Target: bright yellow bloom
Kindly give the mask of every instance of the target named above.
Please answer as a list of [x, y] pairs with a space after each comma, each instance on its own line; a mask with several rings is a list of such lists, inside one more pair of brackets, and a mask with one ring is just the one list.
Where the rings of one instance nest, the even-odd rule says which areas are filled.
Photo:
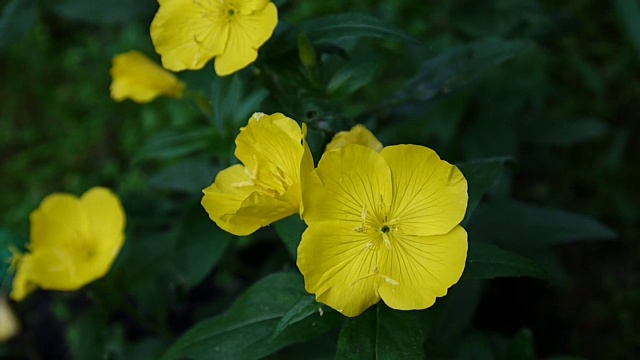
[[103, 276], [107, 273], [120, 250], [124, 241], [125, 214], [118, 198], [109, 189], [94, 187], [78, 198], [69, 194], [53, 194], [46, 197], [37, 209], [32, 212], [30, 217], [31, 233], [29, 252], [21, 256], [18, 263], [11, 294], [11, 298], [17, 301], [21, 300], [37, 287], [50, 290], [73, 291]]
[[0, 343], [4, 343], [16, 335], [17, 335], [20, 330], [20, 322], [11, 308], [7, 299], [4, 294], [0, 294]]
[[313, 160], [305, 140], [306, 126], [301, 129], [297, 122], [279, 113], [271, 115], [255, 113], [237, 137], [235, 155], [244, 165], [237, 164], [219, 172], [212, 185], [203, 190], [202, 204], [212, 220], [222, 229], [236, 235], [247, 235], [273, 222], [302, 211], [302, 189], [308, 175], [313, 169]]
[[331, 141], [326, 147], [325, 151], [335, 150], [350, 144], [359, 144], [371, 148], [379, 153], [383, 149], [383, 145], [363, 124], [358, 124], [348, 131], [342, 131], [336, 134]]
[[316, 295], [317, 300], [349, 316], [356, 316], [381, 299], [391, 308], [403, 310], [422, 309], [432, 306], [436, 297], [445, 296], [448, 288], [458, 281], [464, 268], [467, 250], [467, 233], [459, 224], [464, 216], [468, 200], [466, 180], [458, 168], [442, 160], [430, 149], [415, 145], [386, 146], [380, 153], [362, 145], [348, 145], [337, 150], [326, 152], [311, 176], [303, 198], [305, 205], [303, 217], [308, 226], [299, 245], [297, 265], [304, 276], [306, 290]]
[[215, 56], [215, 72], [220, 76], [228, 75], [244, 68], [256, 60], [258, 48], [272, 36], [278, 21], [277, 10], [274, 4], [268, 0], [158, 0], [160, 7], [152, 22], [150, 32], [156, 50], [162, 57], [163, 66], [173, 71], [181, 71], [187, 69], [200, 69]]
[[112, 67], [110, 72], [112, 78], [111, 89], [111, 96], [114, 100], [119, 101], [129, 98], [138, 103], [146, 103], [151, 101], [157, 97], [163, 95], [176, 98], [182, 98], [185, 87], [185, 84], [180, 81], [175, 75], [167, 71], [138, 51], [133, 50], [126, 53], [120, 54], [113, 58]]

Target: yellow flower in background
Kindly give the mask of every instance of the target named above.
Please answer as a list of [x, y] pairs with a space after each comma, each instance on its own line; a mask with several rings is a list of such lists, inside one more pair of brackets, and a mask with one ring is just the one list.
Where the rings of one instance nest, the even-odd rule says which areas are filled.
[[17, 271], [14, 278], [11, 298], [17, 301], [22, 300], [37, 287], [44, 289], [70, 291], [75, 290], [105, 275], [110, 269], [124, 242], [125, 215], [119, 199], [108, 189], [96, 187], [86, 192], [79, 198], [69, 194], [52, 194], [46, 197], [37, 209], [32, 212], [30, 217], [31, 229], [29, 252], [19, 257], [17, 264]]
[[110, 89], [112, 98], [117, 101], [122, 101], [128, 98], [139, 103], [147, 103], [162, 95], [177, 98], [181, 98], [184, 92], [185, 86], [175, 75], [167, 71], [140, 52], [133, 50], [113, 57], [111, 72], [112, 81]]
[[199, 70], [215, 56], [215, 72], [220, 76], [228, 75], [244, 68], [256, 60], [258, 50], [272, 35], [278, 21], [276, 5], [267, 0], [158, 0], [160, 7], [152, 22], [150, 30], [155, 49], [162, 57], [162, 63], [164, 67], [173, 71], [181, 71], [186, 69]]
[[11, 308], [7, 299], [4, 294], [0, 294], [0, 343], [4, 343], [19, 333], [20, 329], [20, 323], [17, 317]]
[[202, 204], [212, 220], [222, 229], [236, 235], [247, 235], [273, 222], [302, 211], [302, 189], [307, 176], [313, 169], [313, 160], [305, 140], [306, 126], [301, 129], [296, 121], [278, 113], [271, 115], [256, 113], [249, 120], [248, 125], [241, 130], [237, 138], [235, 155], [244, 165], [237, 164], [219, 172], [212, 185], [203, 190]]
[[348, 131], [342, 131], [336, 134], [331, 141], [326, 147], [325, 151], [335, 150], [350, 144], [359, 144], [370, 148], [379, 153], [383, 148], [383, 144], [362, 124], [358, 124]]
[[372, 149], [361, 145], [347, 145], [337, 150], [326, 152], [310, 177], [303, 199], [305, 203], [303, 218], [308, 227], [303, 234], [298, 250], [297, 264], [305, 279], [305, 290], [316, 295], [316, 299], [348, 316], [356, 316], [381, 299], [391, 308], [403, 310], [422, 309], [432, 306], [436, 297], [445, 296], [448, 288], [458, 281], [464, 269], [467, 251], [467, 233], [459, 224], [464, 216], [468, 200], [466, 180], [458, 168], [442, 160], [430, 149], [415, 145], [387, 146], [379, 153]]

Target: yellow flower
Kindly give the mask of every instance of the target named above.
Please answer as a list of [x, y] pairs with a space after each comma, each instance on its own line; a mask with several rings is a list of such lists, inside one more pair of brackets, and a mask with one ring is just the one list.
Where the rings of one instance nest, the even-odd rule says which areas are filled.
[[359, 144], [370, 148], [379, 153], [383, 148], [383, 144], [362, 124], [358, 124], [348, 131], [342, 131], [336, 134], [331, 141], [326, 147], [325, 151], [335, 150], [350, 144]]
[[4, 294], [0, 294], [0, 343], [4, 343], [16, 335], [17, 335], [20, 330], [20, 322], [11, 308], [7, 299]]
[[274, 4], [268, 0], [159, 0], [160, 7], [152, 22], [150, 30], [155, 49], [162, 57], [163, 66], [173, 71], [181, 71], [187, 69], [200, 69], [215, 56], [215, 72], [221, 76], [228, 75], [244, 68], [256, 60], [258, 48], [270, 38], [278, 22], [277, 10]]
[[297, 122], [279, 113], [271, 115], [256, 113], [249, 120], [248, 125], [242, 129], [236, 140], [236, 156], [244, 165], [237, 164], [219, 172], [212, 185], [203, 190], [202, 204], [212, 220], [222, 229], [236, 235], [247, 235], [273, 222], [302, 211], [302, 188], [307, 176], [313, 169], [313, 161], [305, 137], [306, 127], [300, 128]]
[[122, 247], [124, 240], [125, 215], [119, 200], [112, 192], [104, 188], [96, 187], [91, 189], [78, 198], [69, 194], [53, 194], [46, 197], [37, 209], [32, 212], [30, 217], [31, 233], [29, 252], [19, 259], [11, 293], [11, 298], [17, 301], [21, 300], [37, 287], [44, 289], [69, 291], [77, 289], [105, 275]]
[[110, 73], [112, 78], [111, 91], [111, 96], [114, 100], [119, 101], [129, 98], [138, 103], [146, 103], [151, 101], [157, 97], [163, 95], [176, 98], [182, 98], [185, 87], [185, 84], [180, 81], [175, 75], [167, 71], [138, 51], [133, 50], [126, 53], [120, 54], [114, 57]]
[[466, 180], [458, 168], [442, 160], [430, 149], [415, 145], [386, 146], [380, 153], [362, 145], [348, 145], [335, 151], [326, 152], [311, 176], [303, 198], [305, 205], [303, 217], [308, 226], [299, 245], [297, 265], [304, 276], [306, 290], [316, 295], [317, 300], [349, 316], [356, 316], [381, 299], [391, 308], [403, 310], [422, 309], [432, 306], [436, 297], [444, 296], [448, 288], [458, 281], [464, 268], [467, 250], [467, 233], [459, 224], [464, 216], [468, 200]]

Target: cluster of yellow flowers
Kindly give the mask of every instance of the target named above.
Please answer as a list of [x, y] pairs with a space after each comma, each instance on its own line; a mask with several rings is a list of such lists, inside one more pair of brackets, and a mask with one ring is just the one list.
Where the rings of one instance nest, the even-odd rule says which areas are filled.
[[458, 281], [464, 268], [467, 250], [467, 234], [460, 224], [465, 214], [468, 198], [466, 180], [458, 168], [440, 159], [433, 150], [417, 145], [383, 146], [364, 126], [358, 125], [350, 131], [337, 134], [330, 142], [316, 169], [305, 139], [306, 128], [281, 114], [268, 115], [255, 113], [236, 139], [236, 155], [243, 165], [234, 165], [220, 172], [212, 185], [205, 189], [202, 204], [211, 218], [220, 228], [237, 235], [246, 235], [287, 216], [298, 213], [308, 226], [303, 234], [298, 250], [297, 264], [305, 279], [306, 290], [316, 295], [317, 300], [349, 316], [356, 316], [381, 299], [392, 308], [406, 310], [428, 308]]
[[129, 98], [140, 103], [146, 103], [161, 95], [181, 98], [185, 87], [170, 71], [197, 70], [203, 68], [210, 60], [215, 58], [215, 70], [218, 76], [226, 76], [245, 68], [257, 59], [259, 49], [272, 35], [278, 22], [277, 7], [269, 0], [159, 0], [160, 6], [151, 24], [150, 33], [155, 49], [160, 55], [164, 69], [137, 51], [133, 51], [121, 54], [114, 58], [111, 73], [113, 80], [111, 88], [111, 97], [117, 101]]
[[[297, 265], [304, 277], [306, 290], [316, 295], [317, 300], [348, 316], [356, 316], [381, 299], [390, 307], [403, 310], [428, 308], [460, 279], [465, 264], [467, 249], [467, 232], [459, 225], [465, 214], [468, 198], [466, 180], [458, 168], [442, 160], [433, 150], [417, 145], [385, 146], [362, 124], [334, 136], [316, 167], [306, 139], [307, 126], [279, 113], [271, 115], [256, 112], [237, 136], [235, 154], [241, 163], [219, 172], [211, 185], [203, 190], [202, 204], [212, 220], [222, 229], [239, 236], [246, 235], [283, 218], [297, 214], [307, 223], [298, 248]], [[159, 0], [160, 7], [151, 25], [151, 36], [156, 49], [162, 55], [162, 68], [136, 50], [116, 56], [113, 61], [111, 95], [117, 101], [129, 98], [139, 102], [148, 102], [160, 95], [182, 98], [186, 86], [164, 68], [176, 71], [201, 68], [214, 57], [216, 74], [223, 76], [240, 70], [256, 60], [257, 50], [272, 34], [277, 23], [277, 9], [271, 1], [263, 0]], [[106, 274], [123, 244], [125, 216], [118, 198], [107, 189], [94, 187], [79, 198], [66, 194], [52, 194], [31, 215], [31, 239], [27, 254], [14, 253], [15, 273], [11, 298], [20, 301], [35, 289], [75, 290]]]

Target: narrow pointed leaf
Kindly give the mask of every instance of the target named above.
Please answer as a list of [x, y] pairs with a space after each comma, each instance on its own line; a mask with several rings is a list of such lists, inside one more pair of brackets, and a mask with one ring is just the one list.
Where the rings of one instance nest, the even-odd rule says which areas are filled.
[[543, 279], [546, 277], [545, 271], [536, 263], [532, 260], [490, 244], [475, 242], [469, 242], [469, 248], [466, 267], [463, 274], [462, 279], [490, 279], [500, 277], [518, 277], [525, 276]]

